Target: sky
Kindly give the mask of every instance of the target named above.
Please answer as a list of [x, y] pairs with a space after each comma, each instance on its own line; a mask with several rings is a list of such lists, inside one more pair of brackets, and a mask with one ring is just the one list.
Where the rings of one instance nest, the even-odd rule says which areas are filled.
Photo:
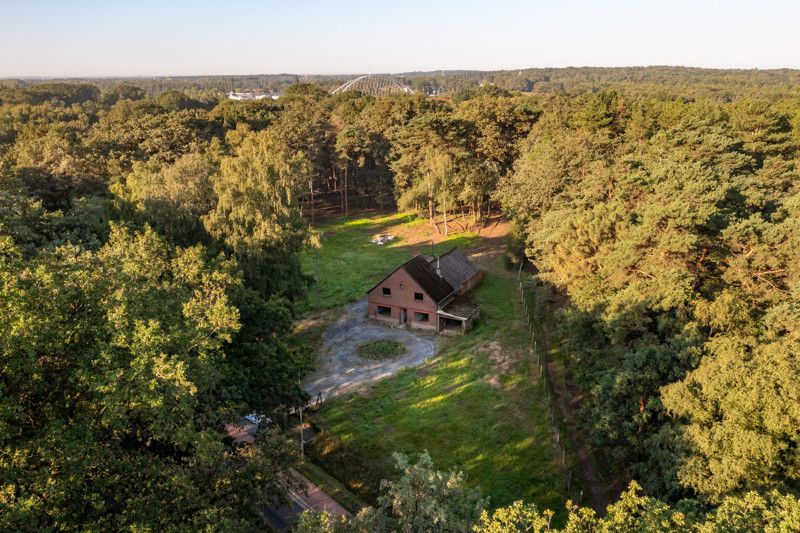
[[290, 73], [307, 74], [391, 73], [453, 69], [495, 70], [534, 67], [678, 65], [717, 68], [800, 68], [800, 0], [607, 0], [485, 0], [398, 0], [392, 1], [232, 0], [0, 0], [0, 77], [85, 77]]

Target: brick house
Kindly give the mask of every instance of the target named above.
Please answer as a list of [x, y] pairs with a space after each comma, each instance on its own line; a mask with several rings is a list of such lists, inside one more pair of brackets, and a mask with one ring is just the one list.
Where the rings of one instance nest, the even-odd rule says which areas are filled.
[[440, 333], [463, 333], [469, 330], [480, 314], [479, 306], [472, 303], [466, 294], [482, 281], [484, 273], [479, 269], [456, 247], [443, 254], [429, 259], [419, 254], [401, 265], [368, 291], [368, 313], [371, 318], [394, 325], [431, 330]]

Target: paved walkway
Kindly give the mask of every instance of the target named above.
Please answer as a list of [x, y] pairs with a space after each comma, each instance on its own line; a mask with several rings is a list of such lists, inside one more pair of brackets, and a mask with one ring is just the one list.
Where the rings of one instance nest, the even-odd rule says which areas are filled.
[[300, 473], [294, 469], [290, 469], [290, 474], [300, 485], [306, 488], [301, 492], [290, 491], [293, 497], [299, 499], [306, 508], [312, 508], [318, 511], [326, 511], [332, 515], [351, 517], [351, 513], [330, 496]]
[[341, 516], [352, 517], [351, 513], [294, 468], [289, 468], [289, 474], [295, 483], [301, 487], [299, 490], [288, 490], [289, 504], [278, 507], [269, 507], [264, 509], [263, 517], [271, 529], [277, 531], [289, 531], [305, 510], [312, 509], [319, 511], [326, 511], [335, 516]]
[[[354, 390], [362, 385], [389, 377], [405, 367], [418, 366], [437, 353], [437, 340], [435, 334], [422, 332], [418, 330], [395, 328], [366, 321], [367, 307], [367, 298], [360, 301], [344, 307], [344, 315], [323, 334], [321, 350], [322, 360], [319, 369], [302, 384], [314, 402], [320, 394], [325, 399]], [[400, 357], [376, 361], [362, 358], [358, 354], [358, 347], [367, 342], [388, 339], [398, 341], [406, 347], [406, 353]]]

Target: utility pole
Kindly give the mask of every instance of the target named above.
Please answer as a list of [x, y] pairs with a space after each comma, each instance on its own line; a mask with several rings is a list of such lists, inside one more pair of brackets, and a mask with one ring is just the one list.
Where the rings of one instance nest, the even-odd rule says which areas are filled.
[[302, 406], [299, 407], [300, 425], [300, 448], [301, 458], [304, 458], [304, 445], [303, 414], [303, 410]]

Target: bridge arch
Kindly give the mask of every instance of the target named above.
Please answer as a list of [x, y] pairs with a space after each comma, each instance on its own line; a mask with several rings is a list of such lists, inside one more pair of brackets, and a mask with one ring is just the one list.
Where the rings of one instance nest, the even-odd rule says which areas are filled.
[[371, 95], [392, 94], [414, 94], [413, 89], [407, 84], [389, 75], [368, 74], [360, 76], [348, 81], [331, 91], [332, 96], [343, 92], [356, 91]]

